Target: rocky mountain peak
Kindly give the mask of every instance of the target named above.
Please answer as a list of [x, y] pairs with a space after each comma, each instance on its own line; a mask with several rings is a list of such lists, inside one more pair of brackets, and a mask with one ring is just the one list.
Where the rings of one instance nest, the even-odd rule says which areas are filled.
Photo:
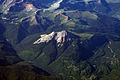
[[39, 44], [45, 42], [47, 43], [48, 42], [53, 39], [57, 41], [56, 42], [59, 44], [60, 43], [64, 43], [68, 34], [67, 33], [65, 30], [58, 32], [52, 32], [49, 34], [44, 34], [39, 36], [41, 37], [32, 44]]
[[56, 36], [55, 37], [55, 41], [56, 39], [57, 43], [65, 42], [65, 39], [67, 35], [67, 32], [66, 31], [63, 31], [55, 33], [58, 35]]

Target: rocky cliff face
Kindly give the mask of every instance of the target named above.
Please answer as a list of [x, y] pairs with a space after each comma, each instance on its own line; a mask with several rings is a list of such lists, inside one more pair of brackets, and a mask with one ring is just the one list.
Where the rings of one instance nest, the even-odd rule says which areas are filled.
[[32, 44], [39, 44], [43, 42], [50, 42], [48, 41], [52, 40], [53, 36], [54, 38], [55, 32], [51, 32], [53, 33], [40, 35], [40, 39], [39, 39]]
[[[51, 32], [50, 34], [46, 34], [40, 35], [40, 38], [32, 44], [39, 44], [44, 42], [48, 42], [53, 39], [56, 40], [57, 43], [64, 43], [66, 39], [67, 35], [68, 36], [66, 31], [62, 30], [64, 31], [58, 32]], [[69, 39], [70, 39], [70, 38], [69, 37]]]

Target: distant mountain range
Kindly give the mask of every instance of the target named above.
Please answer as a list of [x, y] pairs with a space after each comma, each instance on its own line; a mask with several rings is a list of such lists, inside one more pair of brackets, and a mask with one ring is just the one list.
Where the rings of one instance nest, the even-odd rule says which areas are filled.
[[[120, 67], [119, 69], [120, 63], [120, 13], [120, 0], [1, 0], [0, 3], [0, 80], [17, 80], [20, 76], [20, 80], [119, 80], [120, 78]], [[11, 71], [14, 74], [10, 74]]]

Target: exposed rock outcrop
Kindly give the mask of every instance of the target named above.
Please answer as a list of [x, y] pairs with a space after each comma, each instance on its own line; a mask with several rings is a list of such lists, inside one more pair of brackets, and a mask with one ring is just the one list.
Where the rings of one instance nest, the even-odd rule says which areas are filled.
[[53, 36], [54, 38], [55, 32], [51, 32], [53, 33], [40, 35], [40, 38], [32, 44], [39, 44], [43, 42], [50, 42], [48, 41], [52, 40]]
[[66, 37], [68, 36], [67, 32], [63, 30], [64, 31], [58, 32], [51, 32], [50, 34], [46, 34], [40, 35], [40, 38], [32, 44], [39, 44], [44, 42], [48, 42], [53, 39], [56, 40], [56, 41], [59, 45], [59, 43], [64, 43], [66, 39], [68, 40], [70, 38], [67, 39]]
[[25, 7], [27, 11], [36, 11], [36, 8], [32, 5], [34, 4], [24, 4]]
[[55, 33], [58, 35], [56, 36], [55, 37], [55, 41], [56, 39], [57, 43], [65, 42], [65, 39], [67, 35], [67, 32], [66, 31], [63, 31]]
[[58, 0], [58, 1], [52, 4], [48, 9], [44, 9], [44, 11], [53, 11], [58, 8], [60, 7], [60, 3], [64, 0]]
[[15, 2], [14, 0], [4, 0], [2, 4], [1, 5], [2, 8], [0, 12], [2, 12], [6, 14], [7, 14], [11, 6], [15, 5], [14, 1]]

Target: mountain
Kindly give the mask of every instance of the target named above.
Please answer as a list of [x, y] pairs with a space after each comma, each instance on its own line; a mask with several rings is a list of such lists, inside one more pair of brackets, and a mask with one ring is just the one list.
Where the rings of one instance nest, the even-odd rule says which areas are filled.
[[56, 78], [51, 76], [51, 74], [47, 72], [42, 69], [35, 67], [35, 66], [28, 63], [24, 62], [24, 60], [19, 57], [14, 49], [11, 44], [7, 42], [4, 38], [2, 34], [4, 31], [4, 27], [3, 29], [1, 25], [1, 29], [0, 33], [1, 31], [0, 37], [1, 35], [0, 42], [0, 80], [37, 80], [35, 79], [40, 80], [56, 80]]
[[[116, 73], [120, 73], [119, 64], [120, 66], [120, 54], [119, 56], [120, 50], [120, 13], [119, 15], [120, 10], [119, 5], [120, 7], [120, 1], [118, 0], [61, 0], [1, 0], [0, 3], [0, 52], [0, 64], [6, 66], [5, 69], [10, 68], [7, 70], [16, 74], [20, 73], [19, 69], [23, 69], [21, 73], [27, 76], [31, 75], [34, 78], [38, 78], [38, 80], [42, 79], [38, 77], [42, 73], [37, 73], [34, 68], [43, 73], [45, 77], [49, 80], [49, 76], [51, 80], [52, 80], [57, 78], [61, 80], [108, 80], [112, 79], [119, 80], [120, 75]], [[15, 80], [22, 75], [14, 75], [13, 73], [14, 78], [16, 76]], [[5, 73], [0, 73], [1, 74], [7, 76]], [[30, 70], [28, 70], [22, 66], [26, 67]], [[32, 77], [31, 80], [35, 80]], [[39, 75], [37, 76], [33, 74]], [[19, 78], [22, 79], [24, 78]]]
[[56, 78], [51, 76], [50, 75], [49, 73], [39, 68], [35, 67], [35, 66], [28, 63], [23, 62], [23, 60], [19, 58], [19, 57], [16, 53], [14, 49], [13, 49], [11, 45], [6, 42], [3, 42], [1, 39], [0, 44], [0, 80], [37, 80], [35, 79], [40, 80], [56, 80]]

